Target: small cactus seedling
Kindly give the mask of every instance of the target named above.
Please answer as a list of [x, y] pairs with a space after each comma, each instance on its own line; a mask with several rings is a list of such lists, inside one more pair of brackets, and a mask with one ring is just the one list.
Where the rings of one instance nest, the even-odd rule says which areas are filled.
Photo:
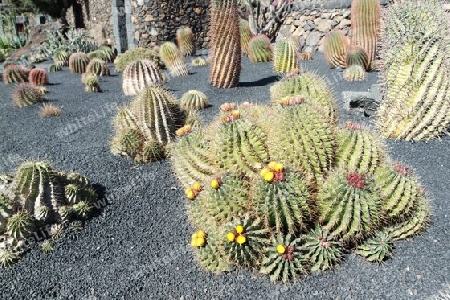
[[324, 42], [324, 51], [325, 57], [327, 61], [331, 68], [340, 67], [346, 67], [346, 58], [347, 48], [349, 47], [349, 43], [347, 38], [341, 30], [333, 30], [326, 35]]
[[367, 261], [372, 262], [376, 262], [381, 263], [383, 262], [392, 255], [393, 242], [389, 234], [385, 231], [379, 231], [375, 236], [368, 239], [362, 244], [357, 247], [355, 253], [360, 255], [364, 257]]
[[128, 49], [125, 53], [118, 55], [114, 61], [115, 68], [116, 72], [121, 72], [125, 69], [127, 65], [136, 60], [150, 60], [157, 64], [160, 68], [162, 65], [158, 53], [151, 49], [142, 48], [138, 48]]
[[48, 68], [48, 71], [49, 73], [54, 72], [61, 71], [62, 69], [63, 68], [59, 65], [55, 64], [51, 64]]
[[108, 67], [105, 61], [102, 60], [97, 58], [93, 58], [95, 59], [90, 60], [89, 64], [86, 67], [86, 73], [90, 73], [94, 74], [98, 76], [109, 76], [110, 74], [109, 68]]
[[195, 46], [194, 35], [191, 28], [187, 27], [182, 27], [177, 29], [176, 34], [176, 40], [181, 53], [184, 56], [190, 56], [195, 54]]
[[84, 73], [86, 72], [86, 68], [90, 61], [89, 57], [85, 53], [81, 52], [75, 52], [77, 53], [72, 53], [69, 58], [69, 68], [71, 73]]
[[276, 43], [273, 56], [273, 60], [274, 68], [275, 72], [280, 73], [287, 73], [296, 68], [298, 68], [298, 58], [297, 54], [298, 48], [294, 41], [286, 39], [280, 41]]
[[183, 56], [174, 43], [170, 42], [166, 42], [161, 45], [159, 52], [161, 59], [166, 66], [169, 70], [171, 75], [176, 77], [181, 76], [188, 76], [188, 69], [186, 64], [185, 64]]
[[201, 57], [196, 57], [196, 58], [192, 60], [191, 65], [192, 66], [196, 67], [199, 66], [203, 66], [207, 65], [207, 63], [205, 59]]
[[28, 79], [28, 74], [23, 67], [20, 66], [15, 64], [11, 64], [6, 67], [3, 72], [3, 81], [5, 84], [26, 82]]
[[358, 65], [352, 65], [343, 71], [343, 76], [344, 80], [351, 82], [358, 81], [364, 81], [365, 79], [366, 74], [365, 70], [362, 66]]
[[46, 73], [45, 69], [39, 68], [35, 68], [30, 71], [28, 76], [28, 80], [32, 85], [37, 86], [41, 86], [45, 85], [49, 83], [47, 72]]
[[85, 91], [90, 92], [99, 92], [101, 91], [100, 87], [98, 83], [98, 78], [96, 74], [90, 73], [84, 73], [82, 77], [82, 80], [85, 85]]
[[25, 211], [20, 211], [8, 218], [7, 231], [8, 235], [15, 239], [23, 239], [28, 237], [32, 233], [35, 228], [34, 223], [31, 216]]
[[240, 19], [240, 32], [241, 46], [241, 50], [242, 54], [247, 55], [248, 55], [249, 51], [249, 44], [250, 40], [252, 37], [253, 36], [250, 29], [248, 21], [244, 19]]
[[304, 243], [303, 248], [308, 258], [311, 265], [311, 271], [324, 271], [329, 269], [333, 269], [342, 258], [342, 248], [341, 244], [329, 236], [328, 233], [318, 226], [316, 228], [308, 233], [302, 237]]
[[28, 83], [21, 83], [14, 89], [12, 97], [14, 104], [18, 107], [23, 107], [31, 105], [40, 102], [44, 101], [43, 95], [42, 94], [40, 90], [36, 87]]
[[155, 86], [160, 86], [165, 83], [165, 79], [159, 68], [153, 61], [149, 60], [135, 60], [126, 66], [123, 72], [123, 77], [122, 87], [125, 95], [135, 95], [139, 93], [148, 87]]
[[185, 110], [198, 110], [206, 108], [208, 105], [208, 100], [205, 94], [199, 91], [195, 90], [190, 90], [184, 94], [183, 95], [180, 100], [180, 107]]
[[271, 61], [272, 57], [272, 51], [271, 44], [269, 38], [265, 35], [261, 34], [255, 36], [250, 39], [248, 47], [248, 52], [250, 61], [254, 63], [259, 62], [266, 62]]

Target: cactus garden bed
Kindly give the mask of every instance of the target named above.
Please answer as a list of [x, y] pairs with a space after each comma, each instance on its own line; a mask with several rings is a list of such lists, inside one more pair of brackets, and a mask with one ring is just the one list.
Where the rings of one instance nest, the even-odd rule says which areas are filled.
[[[387, 141], [386, 151], [393, 161], [398, 162], [413, 170], [431, 204], [432, 214], [429, 227], [419, 236], [394, 243], [393, 256], [382, 264], [368, 262], [353, 251], [344, 251], [339, 263], [333, 269], [322, 273], [315, 271], [306, 276], [300, 275], [293, 284], [271, 283], [269, 277], [244, 269], [239, 269], [217, 275], [205, 271], [196, 259], [203, 234], [189, 222], [185, 207], [190, 205], [183, 187], [172, 173], [172, 167], [169, 159], [146, 164], [136, 164], [130, 159], [112, 155], [109, 144], [114, 135], [113, 121], [118, 108], [128, 103], [133, 97], [122, 95], [120, 74], [100, 78], [101, 93], [86, 93], [78, 74], [72, 74], [65, 68], [62, 72], [50, 73], [47, 100], [62, 107], [61, 116], [54, 118], [38, 118], [39, 104], [20, 109], [13, 106], [11, 95], [12, 87], [1, 83], [0, 126], [2, 141], [0, 145], [0, 173], [12, 173], [21, 163], [30, 159], [43, 159], [50, 162], [54, 168], [68, 173], [77, 172], [88, 177], [101, 198], [96, 203], [100, 213], [86, 222], [84, 228], [78, 232], [68, 232], [54, 244], [54, 250], [47, 254], [43, 253], [38, 246], [32, 248], [12, 268], [0, 269], [1, 286], [0, 293], [7, 298], [90, 298], [109, 299], [113, 298], [222, 299], [330, 299], [424, 299], [439, 292], [450, 279], [450, 268], [446, 262], [450, 259], [450, 252], [446, 243], [449, 227], [450, 208], [448, 204], [450, 168], [450, 138], [446, 135], [440, 140], [413, 143]], [[208, 85], [208, 66], [192, 67], [190, 76], [170, 78], [164, 86], [179, 99], [190, 90], [201, 90], [208, 98], [209, 106], [199, 112], [206, 125], [217, 119], [220, 113], [219, 107], [227, 102], [270, 104], [270, 87], [280, 78], [273, 72], [271, 63], [252, 64], [245, 57], [239, 88], [218, 89]], [[353, 124], [360, 123], [369, 128], [374, 121], [356, 110], [344, 110], [340, 94], [344, 91], [365, 91], [377, 82], [377, 72], [368, 73], [365, 81], [349, 83], [343, 80], [342, 70], [329, 68], [323, 56], [317, 53], [312, 61], [304, 61], [300, 64], [304, 70], [312, 71], [324, 77], [333, 91], [340, 124], [350, 130], [358, 129]], [[288, 261], [296, 255], [294, 234], [308, 222], [294, 215], [294, 224], [272, 224], [277, 230], [291, 232], [292, 236], [268, 241], [267, 247], [273, 246], [273, 256]], [[283, 166], [260, 164], [268, 169], [249, 182], [266, 194], [270, 184], [285, 176], [292, 182], [298, 180], [289, 167], [285, 162]], [[244, 217], [222, 233], [238, 247], [252, 237], [249, 230], [271, 220], [256, 221]], [[349, 172], [343, 177], [336, 172], [335, 182], [343, 180], [355, 188], [364, 191], [366, 183], [357, 173]], [[211, 182], [211, 189], [233, 184], [233, 178], [222, 177], [218, 182]], [[270, 274], [275, 260], [264, 260], [263, 271]], [[190, 211], [190, 220], [203, 217], [201, 211]], [[287, 187], [302, 196], [301, 184], [297, 182], [295, 187]], [[326, 207], [327, 193], [322, 191], [323, 202]], [[309, 186], [322, 179], [310, 178]], [[275, 144], [271, 151], [282, 152]], [[201, 201], [204, 190], [195, 201]], [[250, 265], [252, 261], [247, 261], [242, 265]], [[341, 192], [330, 189], [328, 193]], [[267, 172], [274, 174], [273, 179]]]

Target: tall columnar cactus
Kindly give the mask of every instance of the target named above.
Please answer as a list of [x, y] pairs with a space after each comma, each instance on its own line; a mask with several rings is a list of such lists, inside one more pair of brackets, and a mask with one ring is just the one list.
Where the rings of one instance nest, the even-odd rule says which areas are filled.
[[343, 71], [343, 76], [344, 80], [351, 82], [358, 81], [363, 81], [365, 80], [366, 72], [364, 68], [362, 66], [358, 65], [351, 65]]
[[96, 58], [92, 59], [91, 59], [89, 63], [86, 67], [86, 73], [90, 73], [94, 74], [98, 76], [109, 76], [110, 74], [110, 72], [108, 66], [106, 62], [100, 59]]
[[39, 88], [25, 82], [26, 83], [21, 83], [15, 87], [15, 88], [12, 95], [13, 103], [18, 107], [23, 107], [31, 105], [40, 102], [44, 101], [44, 98]]
[[447, 130], [450, 123], [450, 82], [449, 78], [450, 66], [450, 60], [447, 54], [450, 50], [450, 41], [448, 37], [448, 20], [440, 1], [430, 1], [407, 2], [392, 6], [386, 15], [383, 24], [382, 49], [383, 67], [381, 71], [383, 83], [382, 88], [383, 100], [377, 112], [378, 117], [377, 126], [383, 137], [387, 138], [411, 140], [427, 140], [440, 136]]
[[184, 61], [183, 55], [173, 42], [166, 42], [161, 45], [159, 52], [162, 61], [166, 66], [168, 68], [171, 75], [176, 77], [179, 76], [188, 76], [188, 70], [187, 66]]
[[31, 70], [28, 76], [28, 81], [35, 86], [42, 86], [48, 84], [48, 81], [49, 83], [47, 72], [46, 73], [45, 69], [39, 68], [35, 68]]
[[8, 84], [13, 83], [17, 83], [26, 82], [28, 79], [28, 75], [24, 68], [20, 66], [15, 64], [11, 64], [6, 67], [3, 72], [3, 83]]
[[368, 61], [368, 57], [366, 51], [361, 47], [353, 45], [352, 45], [348, 47], [346, 54], [346, 67], [350, 67], [354, 65], [358, 65], [364, 68], [365, 69], [369, 69]]
[[271, 44], [269, 38], [265, 35], [261, 34], [259, 35], [253, 36], [250, 40], [248, 46], [248, 53], [250, 61], [255, 63], [256, 62], [267, 62], [271, 60], [272, 58], [272, 51]]
[[362, 47], [367, 54], [368, 61], [366, 66], [370, 66], [372, 62], [375, 58], [380, 24], [380, 0], [353, 0], [351, 6], [351, 39], [352, 44]]
[[122, 85], [123, 91], [125, 95], [135, 95], [139, 93], [148, 87], [155, 86], [159, 86], [165, 84], [165, 79], [159, 68], [156, 63], [150, 60], [142, 59], [144, 60], [136, 60], [128, 64], [125, 68], [123, 72], [122, 81], [123, 79]]
[[212, 5], [209, 31], [210, 41], [210, 48], [212, 60], [211, 63], [211, 70], [209, 80], [212, 85], [219, 88], [229, 88], [238, 86], [241, 69], [241, 48], [240, 39], [239, 20], [238, 5], [237, 0], [211, 0]]
[[274, 51], [273, 60], [274, 68], [275, 72], [280, 73], [287, 73], [296, 68], [298, 68], [298, 56], [297, 54], [298, 48], [293, 40], [284, 39], [276, 43]]
[[176, 39], [177, 43], [182, 55], [185, 56], [190, 56], [195, 54], [195, 46], [194, 35], [191, 28], [187, 27], [182, 27], [177, 29], [176, 34]]
[[124, 53], [117, 56], [114, 61], [115, 69], [117, 72], [121, 72], [125, 69], [127, 65], [136, 60], [150, 60], [156, 63], [160, 67], [162, 67], [161, 61], [159, 55], [159, 53], [153, 50], [144, 48], [138, 48], [129, 49]]
[[203, 93], [199, 91], [195, 90], [190, 90], [184, 94], [183, 95], [180, 100], [180, 107], [185, 110], [197, 110], [206, 108], [208, 105], [208, 101], [207, 96]]
[[341, 30], [331, 30], [326, 36], [324, 42], [324, 51], [325, 57], [328, 63], [332, 68], [339, 67], [343, 67], [347, 66], [346, 61], [347, 50], [349, 46], [349, 43], [347, 38]]
[[253, 35], [250, 29], [248, 21], [244, 19], [240, 19], [240, 30], [241, 46], [241, 50], [242, 54], [248, 55], [249, 53], [248, 46], [249, 48], [249, 42]]
[[72, 74], [73, 73], [84, 73], [86, 72], [86, 68], [90, 61], [88, 55], [82, 52], [75, 52], [77, 53], [72, 53], [69, 58], [69, 68]]
[[[147, 162], [161, 159], [165, 155], [161, 147], [175, 139], [175, 131], [184, 123], [184, 118], [172, 94], [160, 87], [149, 87], [143, 91], [127, 106], [120, 110], [115, 120], [116, 135], [113, 139], [111, 145], [111, 150], [114, 154], [118, 154], [130, 156], [137, 162]], [[156, 154], [153, 158], [143, 154]], [[155, 151], [144, 151], [150, 149]]]

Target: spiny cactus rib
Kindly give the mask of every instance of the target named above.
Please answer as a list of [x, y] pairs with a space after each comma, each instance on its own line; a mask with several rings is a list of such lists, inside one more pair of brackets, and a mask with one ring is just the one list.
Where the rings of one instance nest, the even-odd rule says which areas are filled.
[[42, 86], [48, 84], [48, 81], [49, 83], [47, 72], [46, 73], [45, 69], [39, 68], [35, 68], [30, 71], [28, 76], [28, 80], [32, 85], [37, 86]]
[[28, 79], [28, 75], [26, 71], [22, 67], [18, 65], [13, 64], [6, 67], [3, 72], [3, 81], [5, 84], [26, 82]]
[[346, 169], [349, 171], [357, 171], [369, 174], [373, 174], [378, 167], [384, 162], [385, 151], [385, 147], [381, 140], [375, 135], [370, 132], [361, 125], [347, 121], [345, 128], [338, 129], [336, 133], [337, 139], [336, 164], [337, 167]]
[[100, 86], [99, 86], [98, 82], [98, 78], [96, 74], [90, 73], [83, 73], [82, 78], [82, 80], [85, 84], [85, 91], [90, 92], [101, 92]]
[[272, 57], [272, 51], [271, 44], [269, 38], [265, 35], [261, 34], [255, 36], [250, 39], [248, 46], [248, 52], [250, 61], [254, 63], [261, 62], [266, 62], [271, 61]]
[[60, 67], [67, 66], [68, 66], [69, 62], [69, 54], [65, 51], [62, 50], [58, 50], [54, 53], [53, 58], [54, 64]]
[[34, 86], [29, 83], [19, 83], [21, 84], [17, 85], [13, 92], [12, 99], [13, 99], [13, 103], [18, 107], [23, 107], [31, 105], [40, 102], [44, 101], [44, 98], [40, 89]]
[[201, 57], [196, 57], [198, 58], [193, 59], [191, 63], [191, 66], [195, 66], [193, 67], [199, 66], [203, 66], [207, 65], [207, 64], [206, 60]]
[[118, 55], [114, 61], [115, 68], [116, 72], [121, 72], [125, 69], [127, 65], [136, 60], [148, 60], [152, 61], [160, 67], [161, 67], [160, 57], [158, 53], [150, 49], [141, 48], [137, 48], [129, 49], [125, 53]]
[[376, 58], [376, 49], [380, 24], [380, 0], [353, 0], [351, 6], [351, 30], [352, 44], [362, 47], [367, 54], [368, 61], [366, 66], [370, 66], [372, 61]]
[[90, 73], [94, 74], [98, 76], [109, 76], [110, 74], [109, 68], [108, 67], [105, 61], [102, 60], [97, 58], [93, 58], [95, 59], [90, 60], [89, 64], [86, 67], [86, 73]]
[[277, 42], [275, 46], [273, 58], [274, 70], [278, 73], [287, 73], [294, 69], [298, 67], [298, 58], [297, 54], [298, 48], [296, 44], [295, 44], [293, 40], [282, 40]]
[[285, 178], [277, 182], [268, 182], [263, 178], [259, 179], [255, 187], [255, 203], [257, 214], [262, 217], [267, 227], [272, 227], [276, 233], [281, 233], [285, 232], [294, 233], [306, 228], [306, 224], [311, 220], [311, 212], [308, 204], [310, 196], [305, 182], [300, 175], [288, 170], [280, 171]]
[[205, 94], [199, 91], [195, 90], [190, 90], [184, 94], [180, 100], [180, 107], [185, 110], [197, 110], [206, 108], [208, 105], [208, 100]]
[[389, 234], [385, 231], [379, 231], [375, 236], [370, 238], [360, 245], [356, 249], [355, 253], [360, 255], [364, 257], [367, 261], [372, 262], [376, 262], [381, 263], [383, 262], [392, 255], [393, 242]]
[[261, 266], [260, 273], [269, 275], [272, 282], [280, 281], [286, 283], [292, 280], [295, 281], [298, 277], [299, 274], [306, 274], [308, 262], [307, 257], [302, 253], [301, 240], [300, 238], [296, 238], [290, 234], [284, 236], [281, 234], [277, 234], [271, 241], [271, 246], [266, 248], [264, 252], [264, 257]]
[[364, 68], [359, 65], [352, 65], [343, 71], [343, 74], [344, 80], [351, 82], [358, 81], [364, 81], [365, 79], [366, 73]]
[[227, 258], [224, 249], [224, 242], [223, 237], [218, 233], [216, 228], [208, 227], [206, 235], [206, 241], [205, 245], [197, 248], [197, 256], [201, 266], [207, 270], [212, 272], [218, 274], [225, 271], [230, 271], [231, 268], [227, 262]]
[[213, 86], [220, 88], [229, 88], [238, 86], [241, 69], [241, 51], [238, 8], [237, 0], [221, 0], [217, 1], [212, 1], [210, 24], [209, 30], [211, 50], [210, 48], [212, 60], [209, 81]]
[[81, 52], [75, 52], [77, 53], [72, 53], [69, 58], [69, 68], [71, 73], [84, 73], [86, 72], [86, 68], [90, 61], [89, 57], [85, 53]]
[[326, 35], [324, 42], [324, 51], [325, 57], [327, 61], [331, 68], [340, 67], [346, 67], [346, 60], [347, 48], [349, 47], [349, 43], [347, 38], [341, 30], [333, 30]]
[[20, 211], [8, 218], [7, 231], [8, 235], [9, 235], [15, 239], [20, 239], [27, 238], [33, 231], [35, 227], [34, 222], [31, 216], [25, 211]]
[[248, 21], [244, 19], [240, 19], [240, 27], [239, 25], [240, 30], [241, 46], [241, 50], [242, 54], [248, 55], [249, 53], [249, 42], [252, 37], [252, 34], [249, 25]]
[[127, 65], [123, 72], [122, 81], [123, 79], [122, 87], [125, 95], [135, 95], [139, 93], [148, 87], [155, 86], [159, 86], [165, 84], [165, 79], [163, 75], [157, 65], [153, 62], [149, 60], [135, 60]]
[[61, 71], [62, 69], [62, 67], [60, 65], [52, 64], [48, 67], [48, 71], [49, 73], [54, 72]]
[[308, 233], [302, 237], [303, 243], [303, 248], [306, 254], [309, 259], [311, 266], [311, 271], [324, 271], [329, 269], [333, 269], [341, 259], [342, 255], [342, 249], [341, 244], [328, 235], [329, 234], [317, 225], [316, 228]]
[[331, 236], [341, 239], [345, 241], [358, 239], [371, 233], [378, 228], [380, 222], [381, 200], [377, 194], [374, 185], [369, 177], [353, 172], [340, 171], [330, 176], [325, 183], [318, 195], [318, 202], [319, 222], [323, 225], [323, 229], [329, 232]]
[[174, 43], [170, 42], [166, 42], [161, 45], [159, 52], [160, 57], [163, 62], [169, 70], [171, 75], [175, 77], [182, 76], [188, 76], [188, 69], [186, 64], [185, 64], [183, 56]]
[[187, 27], [181, 27], [183, 28], [178, 28], [176, 32], [176, 40], [181, 53], [184, 56], [190, 56], [195, 54], [195, 48], [194, 35], [191, 28]]
[[358, 46], [352, 45], [348, 47], [346, 55], [346, 66], [349, 67], [356, 65], [358, 65], [365, 69], [369, 69], [368, 60], [367, 54], [364, 49]]

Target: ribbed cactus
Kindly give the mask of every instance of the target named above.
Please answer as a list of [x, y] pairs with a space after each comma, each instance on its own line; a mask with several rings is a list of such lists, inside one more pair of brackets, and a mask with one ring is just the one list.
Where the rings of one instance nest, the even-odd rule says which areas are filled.
[[271, 246], [266, 248], [265, 251], [263, 260], [261, 264], [260, 273], [269, 275], [272, 282], [281, 281], [284, 283], [297, 279], [299, 274], [305, 274], [307, 273], [309, 261], [303, 252], [301, 238], [296, 238], [290, 234], [283, 236], [282, 234], [278, 234], [271, 239]]
[[353, 0], [351, 6], [351, 43], [363, 48], [367, 54], [367, 66], [370, 66], [376, 55], [376, 49], [378, 38], [380, 23], [380, 0]]
[[347, 50], [349, 46], [349, 43], [347, 38], [341, 30], [331, 30], [326, 36], [324, 42], [324, 51], [325, 57], [327, 61], [331, 68], [339, 67], [343, 67], [347, 66], [346, 61]]
[[253, 36], [250, 40], [248, 46], [248, 53], [250, 61], [255, 63], [258, 62], [266, 62], [271, 61], [272, 57], [272, 51], [271, 44], [269, 38], [265, 35], [261, 34], [259, 35]]
[[15, 239], [25, 239], [33, 233], [35, 226], [32, 216], [25, 211], [20, 211], [8, 218], [7, 231], [8, 235]]
[[20, 66], [15, 64], [11, 64], [6, 67], [3, 72], [3, 84], [27, 82], [28, 78], [28, 74], [23, 67]]
[[393, 243], [392, 239], [387, 232], [382, 230], [378, 232], [375, 236], [370, 238], [366, 240], [363, 244], [359, 245], [355, 251], [355, 253], [365, 257], [367, 261], [372, 262], [376, 262], [381, 263], [391, 256], [392, 254]]
[[181, 27], [176, 30], [176, 41], [182, 55], [185, 56], [191, 56], [195, 54], [195, 46], [194, 35], [191, 28], [187, 27]]
[[146, 60], [136, 60], [128, 64], [125, 68], [123, 72], [122, 80], [122, 85], [123, 91], [125, 95], [135, 95], [139, 93], [148, 87], [155, 86], [159, 86], [165, 84], [165, 79], [159, 68], [156, 63], [150, 60]]
[[18, 107], [23, 107], [31, 105], [40, 102], [44, 101], [44, 98], [39, 88], [34, 86], [29, 83], [20, 83], [20, 84], [16, 86], [14, 90], [12, 95], [13, 103]]
[[30, 71], [28, 76], [28, 80], [32, 85], [37, 86], [41, 86], [45, 85], [49, 83], [47, 72], [46, 73], [45, 69], [39, 68], [35, 68]]
[[275, 72], [280, 73], [287, 73], [296, 68], [298, 68], [298, 56], [297, 54], [298, 48], [294, 41], [289, 39], [285, 39], [276, 43], [273, 54], [273, 60], [274, 68]]
[[305, 228], [307, 223], [312, 219], [310, 210], [308, 203], [310, 198], [305, 181], [301, 175], [289, 170], [285, 170], [282, 164], [278, 163], [271, 163], [268, 168], [264, 168], [261, 172], [261, 178], [257, 182], [255, 189], [255, 204], [258, 215], [262, 217], [266, 227], [271, 228], [277, 233], [289, 232], [294, 234]]
[[213, 86], [220, 88], [229, 88], [238, 86], [241, 69], [241, 52], [238, 5], [237, 0], [212, 0], [210, 23], [209, 29], [210, 43], [210, 53], [212, 58], [211, 65], [211, 69], [209, 81]]
[[53, 60], [54, 64], [61, 67], [66, 66], [68, 66], [69, 62], [69, 55], [66, 51], [62, 50], [56, 50], [53, 56]]
[[63, 70], [61, 69], [63, 68], [59, 65], [55, 64], [51, 64], [50, 66], [49, 64], [48, 70], [49, 74], [51, 72], [55, 72]]
[[380, 212], [382, 209], [381, 199], [376, 192], [374, 183], [370, 177], [362, 173], [350, 172], [343, 170], [339, 170], [328, 178], [318, 195], [318, 203], [319, 221], [322, 225], [324, 230], [328, 231], [332, 237], [344, 240], [344, 241], [355, 240], [368, 235], [378, 228], [380, 223]]
[[[224, 249], [224, 242], [223, 238], [218, 231], [217, 228], [212, 228], [209, 226], [206, 233], [204, 231], [200, 230], [193, 234], [192, 239], [191, 245], [197, 250], [197, 256], [201, 266], [207, 270], [218, 274], [221, 272], [228, 271], [231, 269], [227, 261]], [[201, 240], [199, 245], [198, 240]]]
[[185, 110], [197, 110], [206, 108], [208, 105], [208, 100], [206, 95], [200, 91], [194, 90], [190, 90], [184, 94], [183, 95], [180, 100], [180, 107]]
[[110, 74], [110, 72], [108, 66], [106, 62], [100, 59], [96, 58], [92, 59], [91, 59], [89, 63], [86, 67], [86, 73], [90, 73], [94, 74], [98, 76], [109, 76]]
[[207, 64], [206, 60], [201, 57], [196, 57], [196, 58], [192, 60], [191, 65], [192, 66], [196, 67], [197, 66], [203, 66], [207, 65]]
[[158, 52], [150, 49], [141, 48], [137, 48], [129, 49], [125, 53], [118, 55], [114, 61], [115, 69], [117, 72], [121, 72], [125, 69], [127, 65], [136, 60], [150, 60], [156, 63], [161, 68], [161, 63]]
[[143, 154], [151, 154], [152, 151], [144, 152], [144, 145], [152, 145], [153, 149], [157, 149], [153, 143], [164, 145], [175, 139], [175, 131], [183, 124], [184, 118], [172, 94], [160, 87], [151, 87], [142, 91], [128, 106], [123, 108], [119, 111], [115, 121], [116, 134], [111, 143], [111, 150], [114, 154], [118, 154], [130, 156], [137, 162], [147, 162], [161, 159], [165, 153], [159, 153], [154, 157], [148, 157]]
[[378, 167], [384, 162], [385, 152], [385, 146], [379, 138], [359, 124], [351, 122], [347, 122], [345, 128], [338, 129], [336, 133], [337, 139], [336, 164], [337, 167], [344, 168], [350, 171], [357, 171], [370, 174], [373, 174]]
[[115, 56], [113, 49], [111, 47], [104, 45], [98, 49], [88, 54], [88, 55], [91, 60], [95, 58], [95, 59], [99, 59], [107, 63], [110, 62], [112, 62]]
[[85, 91], [90, 92], [99, 92], [102, 90], [101, 89], [98, 83], [98, 78], [96, 74], [90, 73], [83, 73], [82, 77], [82, 81], [85, 85]]
[[450, 83], [448, 79], [450, 70], [450, 61], [447, 54], [450, 50], [450, 43], [448, 37], [448, 19], [440, 1], [407, 2], [392, 6], [385, 17], [382, 40], [382, 49], [383, 67], [381, 72], [383, 82], [382, 89], [383, 99], [377, 112], [378, 117], [377, 126], [383, 137], [387, 138], [411, 140], [428, 140], [439, 136], [446, 132], [450, 123]]
[[168, 69], [171, 75], [175, 77], [180, 76], [188, 76], [188, 70], [187, 66], [184, 61], [183, 55], [174, 43], [170, 42], [166, 42], [161, 45], [159, 51], [160, 57], [162, 61]]
[[1, 194], [0, 195], [0, 234], [3, 234], [6, 229], [7, 221], [10, 216], [14, 213], [14, 208], [11, 199], [9, 199], [5, 196]]
[[249, 42], [253, 35], [250, 29], [248, 21], [244, 19], [240, 19], [239, 27], [240, 29], [241, 49], [241, 53], [247, 55], [249, 54], [249, 49], [248, 51], [249, 46]]
[[358, 65], [365, 69], [369, 69], [368, 61], [368, 57], [367, 54], [364, 49], [358, 46], [352, 45], [348, 47], [346, 55], [346, 67], [350, 67], [354, 65]]
[[358, 81], [364, 81], [365, 79], [366, 74], [365, 70], [362, 66], [358, 65], [351, 65], [343, 71], [343, 76], [344, 80], [351, 82]]
[[343, 253], [341, 244], [332, 237], [329, 236], [327, 232], [318, 226], [313, 230], [312, 230], [302, 237], [303, 243], [303, 250], [305, 251], [310, 263], [312, 271], [324, 271], [329, 269], [333, 269], [335, 265], [341, 261]]
[[86, 72], [86, 68], [90, 61], [89, 57], [85, 53], [81, 52], [75, 52], [77, 53], [72, 53], [69, 58], [69, 68], [72, 74], [73, 73], [84, 73]]

